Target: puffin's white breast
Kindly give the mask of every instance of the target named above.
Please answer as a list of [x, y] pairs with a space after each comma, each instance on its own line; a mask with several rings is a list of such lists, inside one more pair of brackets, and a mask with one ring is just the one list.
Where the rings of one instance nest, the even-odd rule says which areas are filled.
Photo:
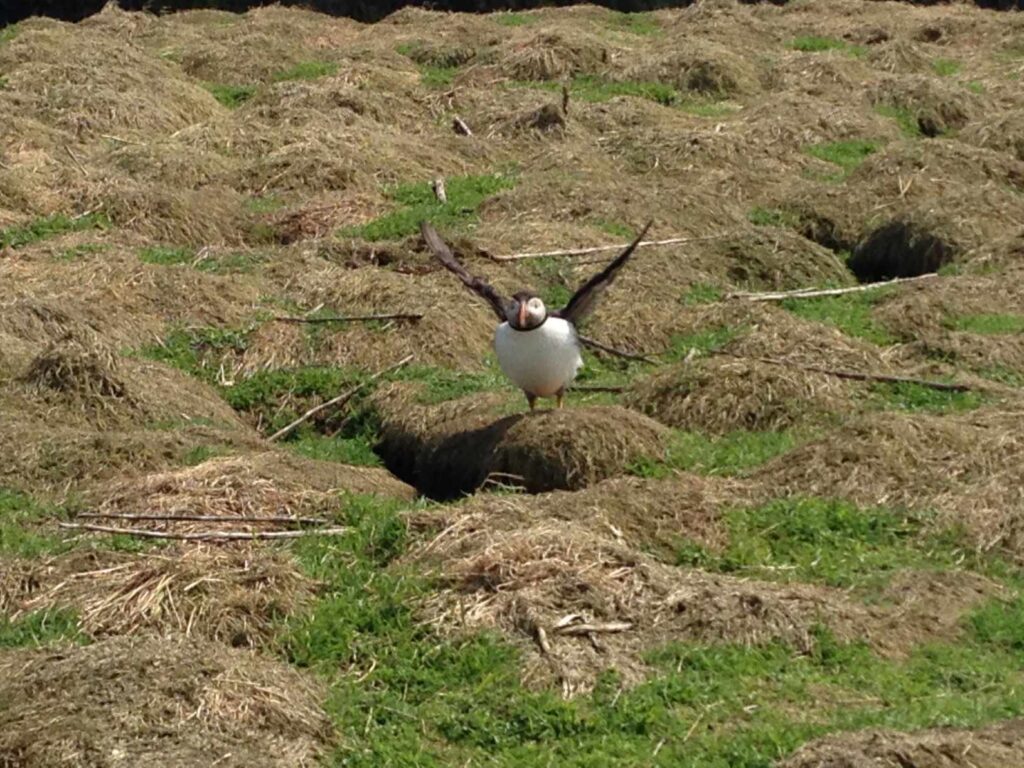
[[541, 397], [551, 397], [573, 380], [582, 366], [579, 344], [574, 327], [568, 321], [550, 316], [540, 327], [529, 331], [517, 331], [504, 322], [496, 330], [494, 344], [499, 364], [504, 374], [517, 386], [526, 392]]

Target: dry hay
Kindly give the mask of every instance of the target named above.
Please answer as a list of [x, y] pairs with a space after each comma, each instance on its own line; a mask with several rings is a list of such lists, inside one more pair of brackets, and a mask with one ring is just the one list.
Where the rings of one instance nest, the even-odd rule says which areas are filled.
[[91, 28], [49, 21], [35, 20], [22, 26], [17, 36], [0, 49], [0, 67], [5, 73], [7, 85], [0, 93], [0, 106], [4, 113], [30, 115], [44, 123], [82, 137], [96, 138], [103, 134], [145, 139], [154, 134], [167, 134], [197, 122], [212, 119], [223, 109], [208, 91], [187, 79], [172, 65], [146, 53], [122, 34], [115, 37]]
[[196, 766], [217, 760], [219, 766], [314, 766], [332, 736], [329, 720], [319, 705], [325, 694], [313, 680], [279, 662], [196, 638], [114, 638], [92, 645], [48, 650], [10, 651], [0, 656], [0, 699], [6, 703], [0, 714], [0, 763], [35, 768], [54, 765], [79, 766]]
[[[340, 315], [354, 315], [388, 313], [423, 313], [418, 321], [395, 323], [383, 328], [356, 322], [320, 328], [316, 354], [338, 365], [349, 365], [375, 370], [391, 364], [410, 354], [415, 354], [416, 364], [478, 370], [492, 343], [493, 317], [486, 305], [471, 296], [455, 277], [444, 271], [420, 277], [385, 269], [345, 269], [331, 265], [306, 274], [303, 280], [290, 290], [290, 295], [303, 307], [323, 306]], [[287, 338], [286, 345], [293, 344], [294, 329], [273, 328], [249, 347], [242, 359], [242, 371], [257, 370], [282, 344], [274, 338], [280, 335]]]
[[[232, 530], [263, 529], [267, 523], [260, 523], [259, 518], [296, 517], [321, 513], [329, 516], [344, 494], [375, 494], [406, 499], [412, 499], [413, 490], [383, 470], [308, 459], [281, 452], [266, 451], [233, 457], [212, 458], [194, 467], [163, 471], [96, 486], [86, 493], [86, 499], [94, 503], [96, 513], [115, 515], [156, 515], [171, 518], [183, 515], [198, 515], [224, 518], [224, 522], [246, 518], [245, 524], [231, 525]], [[215, 528], [214, 522], [154, 520], [135, 526], [158, 530], [184, 531]]]
[[855, 418], [823, 438], [788, 452], [754, 472], [753, 481], [763, 481], [766, 494], [786, 493], [847, 498], [860, 504], [939, 511], [938, 525], [964, 526], [979, 549], [999, 549], [1018, 559], [1024, 557], [1024, 445], [1024, 413], [986, 408], [959, 415], [872, 413]]
[[729, 46], [703, 41], [695, 36], [684, 40], [684, 50], [675, 48], [670, 52], [648, 61], [643, 61], [633, 70], [628, 73], [628, 79], [662, 82], [672, 86], [684, 93], [719, 99], [739, 95], [755, 93], [759, 88], [757, 75], [752, 65], [742, 57], [733, 52]]
[[42, 560], [8, 559], [0, 567], [0, 611], [10, 622], [36, 611], [71, 610], [78, 618], [78, 629], [93, 639], [155, 632], [165, 636], [179, 633], [197, 640], [214, 640], [236, 647], [263, 647], [272, 641], [284, 620], [312, 604], [316, 586], [299, 571], [288, 556], [278, 551], [257, 547], [210, 548], [185, 546], [148, 554], [78, 551]]
[[[630, 486], [615, 480], [575, 494], [557, 493], [523, 500], [515, 497], [482, 498], [444, 511], [423, 513], [414, 524], [442, 529], [410, 553], [410, 561], [428, 569], [441, 588], [424, 606], [425, 619], [445, 632], [499, 629], [527, 648], [525, 679], [536, 685], [560, 684], [567, 695], [589, 690], [599, 674], [611, 666], [631, 685], [646, 676], [643, 653], [671, 642], [755, 644], [781, 640], [806, 653], [814, 647], [814, 628], [824, 624], [842, 641], [864, 640], [884, 656], [901, 657], [921, 641], [956, 636], [961, 616], [997, 591], [997, 585], [973, 574], [901, 574], [878, 605], [863, 605], [841, 590], [798, 584], [784, 585], [669, 566], [640, 550], [651, 547], [672, 556], [666, 545], [691, 539], [715, 550], [722, 540], [716, 510], [743, 490], [686, 477]], [[650, 521], [644, 520], [638, 506], [658, 495]], [[594, 497], [605, 490], [613, 501], [606, 510]], [[634, 490], [640, 495], [634, 500], [623, 496]], [[572, 627], [589, 623], [593, 630]]]
[[888, 106], [907, 111], [914, 117], [920, 130], [925, 136], [934, 137], [962, 128], [976, 115], [980, 114], [984, 106], [977, 95], [953, 85], [945, 84], [932, 77], [908, 75], [883, 78], [870, 94], [871, 104]]
[[103, 407], [107, 400], [123, 400], [128, 396], [125, 384], [119, 370], [119, 357], [110, 349], [98, 344], [84, 346], [71, 342], [51, 345], [32, 361], [22, 380], [39, 395], [54, 393], [75, 400], [80, 400], [88, 407], [95, 405]]
[[1016, 315], [1024, 304], [1024, 289], [1018, 279], [1009, 274], [960, 276], [941, 279], [890, 299], [876, 309], [874, 315], [887, 329], [909, 342], [913, 349], [926, 356], [955, 360], [959, 366], [983, 372], [1002, 369], [1024, 375], [1024, 333], [982, 334], [949, 327], [958, 317], [984, 315]]
[[829, 735], [806, 744], [780, 764], [780, 768], [922, 768], [1004, 768], [1024, 764], [1024, 720], [1010, 720], [974, 730], [939, 728], [908, 732], [873, 729], [854, 733]]
[[921, 46], [906, 40], [896, 39], [887, 41], [873, 48], [867, 55], [868, 62], [877, 69], [894, 74], [922, 74], [930, 72], [933, 66], [931, 58]]
[[852, 412], [859, 387], [828, 375], [763, 363], [756, 360], [728, 358], [714, 358], [678, 364], [659, 371], [644, 379], [634, 382], [627, 397], [630, 406], [669, 426], [712, 434], [722, 434], [736, 430], [779, 430], [832, 418]]
[[1004, 113], [989, 116], [983, 121], [977, 121], [967, 126], [958, 137], [960, 141], [1003, 152], [1018, 161], [1024, 161], [1024, 109], [1017, 108]]
[[488, 394], [472, 396], [436, 405], [419, 405], [409, 402], [409, 388], [391, 385], [374, 396], [384, 420], [378, 451], [388, 468], [429, 496], [449, 499], [474, 490], [490, 478], [526, 489], [530, 493], [556, 489], [578, 489], [624, 472], [631, 463], [642, 457], [659, 455], [668, 433], [666, 428], [637, 413], [618, 407], [575, 408], [508, 415], [509, 400], [506, 394]]
[[533, 81], [546, 81], [581, 75], [597, 75], [606, 72], [615, 54], [606, 41], [595, 35], [572, 27], [566, 27], [554, 31], [532, 32], [527, 35], [513, 37], [501, 44], [494, 55], [496, 62], [493, 66], [497, 73], [514, 80]]

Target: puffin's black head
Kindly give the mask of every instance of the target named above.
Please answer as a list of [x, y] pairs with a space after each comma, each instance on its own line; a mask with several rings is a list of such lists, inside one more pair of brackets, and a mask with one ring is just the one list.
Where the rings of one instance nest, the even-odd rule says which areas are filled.
[[513, 295], [511, 310], [507, 319], [511, 327], [519, 331], [528, 331], [540, 327], [547, 320], [547, 310], [541, 298], [535, 294], [527, 291], [522, 291]]

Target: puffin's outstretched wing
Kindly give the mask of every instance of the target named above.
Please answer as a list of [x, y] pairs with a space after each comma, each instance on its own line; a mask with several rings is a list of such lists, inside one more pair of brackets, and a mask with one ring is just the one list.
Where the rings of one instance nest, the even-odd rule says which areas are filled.
[[421, 233], [426, 243], [440, 262], [449, 270], [458, 276], [465, 285], [487, 301], [501, 321], [507, 321], [511, 308], [512, 302], [502, 296], [490, 285], [483, 280], [470, 274], [456, 259], [449, 248], [444, 242], [433, 227], [427, 221], [422, 221], [420, 227]]
[[552, 313], [553, 316], [560, 317], [575, 325], [584, 319], [594, 307], [597, 298], [600, 294], [612, 281], [643, 238], [654, 220], [647, 223], [632, 243], [628, 246], [603, 270], [594, 276], [576, 291], [564, 308]]

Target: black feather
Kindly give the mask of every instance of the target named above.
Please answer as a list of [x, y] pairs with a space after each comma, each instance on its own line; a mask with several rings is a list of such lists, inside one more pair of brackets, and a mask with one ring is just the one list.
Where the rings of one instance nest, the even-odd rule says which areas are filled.
[[480, 278], [470, 274], [456, 259], [449, 248], [444, 242], [429, 222], [423, 221], [420, 226], [421, 233], [426, 243], [440, 262], [449, 270], [458, 276], [465, 285], [487, 301], [497, 316], [502, 321], [508, 320], [513, 308], [510, 300], [502, 296], [490, 285]]

